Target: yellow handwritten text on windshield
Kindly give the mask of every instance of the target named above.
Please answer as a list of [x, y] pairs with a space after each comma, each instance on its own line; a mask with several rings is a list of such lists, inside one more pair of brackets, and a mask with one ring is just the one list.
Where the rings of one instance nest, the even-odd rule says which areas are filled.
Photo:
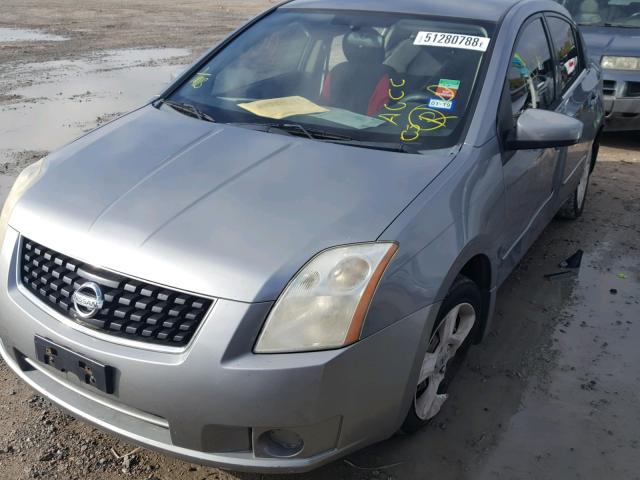
[[[383, 120], [396, 126], [400, 126], [399, 124], [400, 118], [406, 116], [406, 124], [404, 129], [399, 136], [403, 142], [413, 142], [418, 141], [423, 133], [433, 132], [446, 127], [449, 120], [457, 119], [458, 117], [445, 114], [438, 110], [431, 108], [426, 104], [419, 105], [410, 110], [408, 108], [408, 103], [402, 102], [406, 97], [406, 92], [404, 88], [406, 85], [406, 80], [396, 81], [392, 78], [390, 81], [389, 96], [390, 100], [397, 103], [392, 105], [386, 104], [384, 107], [384, 113], [379, 114], [378, 117]], [[426, 89], [429, 93], [442, 100], [449, 100], [455, 96], [457, 92], [444, 90], [438, 85], [430, 85]], [[405, 124], [405, 120], [401, 123]]]

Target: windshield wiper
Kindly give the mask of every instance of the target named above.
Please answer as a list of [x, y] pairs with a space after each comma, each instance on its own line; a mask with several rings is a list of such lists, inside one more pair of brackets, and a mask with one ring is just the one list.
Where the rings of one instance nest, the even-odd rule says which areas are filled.
[[274, 122], [268, 123], [255, 122], [253, 123], [249, 122], [247, 123], [231, 123], [235, 126], [241, 126], [261, 128], [268, 132], [273, 129], [280, 130], [293, 135], [301, 134], [310, 139], [315, 140], [328, 140], [349, 141], [353, 139], [348, 136], [333, 133], [318, 129], [310, 128], [297, 123], [278, 123]]
[[260, 129], [266, 132], [273, 130], [281, 130], [292, 135], [301, 134], [312, 140], [321, 140], [336, 144], [353, 146], [368, 149], [372, 149], [405, 153], [412, 153], [405, 143], [396, 143], [369, 142], [355, 139], [346, 135], [336, 134], [319, 129], [309, 128], [297, 123], [274, 123], [247, 122], [245, 123], [230, 123], [234, 126], [254, 128]]
[[292, 130], [298, 130], [304, 134], [304, 135], [310, 139], [315, 139], [314, 135], [311, 134], [303, 125], [294, 123], [289, 123], [277, 124], [269, 124], [269, 128], [280, 129], [288, 132], [293, 134]]
[[374, 142], [370, 142], [357, 140], [343, 141], [339, 141], [338, 140], [331, 142], [333, 143], [352, 146], [361, 148], [387, 151], [403, 153], [415, 153], [410, 150], [406, 144], [402, 143], [392, 143]]
[[181, 113], [183, 113], [201, 120], [210, 122], [215, 123], [216, 121], [213, 117], [202, 111], [192, 104], [177, 102], [170, 100], [161, 99], [157, 102], [156, 107], [164, 104]]

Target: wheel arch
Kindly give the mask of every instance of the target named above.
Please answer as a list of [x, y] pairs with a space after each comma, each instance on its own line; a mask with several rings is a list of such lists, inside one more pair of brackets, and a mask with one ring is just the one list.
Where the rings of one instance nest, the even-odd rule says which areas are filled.
[[473, 343], [480, 343], [485, 336], [487, 328], [490, 322], [494, 308], [496, 284], [497, 280], [497, 267], [483, 248], [478, 248], [477, 243], [465, 249], [454, 263], [442, 286], [442, 290], [439, 298], [444, 299], [460, 275], [470, 279], [477, 285], [481, 292], [482, 298], [482, 312], [480, 312], [480, 319], [481, 323], [478, 332], [478, 336]]
[[477, 254], [468, 261], [461, 270], [459, 275], [462, 275], [471, 280], [478, 286], [481, 292], [482, 302], [482, 311], [480, 315], [481, 324], [478, 330], [478, 336], [474, 341], [478, 344], [483, 337], [489, 320], [489, 313], [492, 309], [491, 308], [492, 297], [491, 293], [492, 287], [492, 269], [491, 262], [488, 256], [484, 254]]

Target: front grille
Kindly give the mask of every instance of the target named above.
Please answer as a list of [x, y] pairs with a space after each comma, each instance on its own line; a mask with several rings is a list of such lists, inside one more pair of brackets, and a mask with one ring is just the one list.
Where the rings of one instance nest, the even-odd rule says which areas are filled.
[[603, 83], [603, 91], [605, 96], [615, 96], [616, 91], [616, 87], [617, 85], [615, 81], [605, 80]]
[[640, 82], [628, 82], [627, 85], [627, 91], [626, 96], [629, 97], [640, 97]]
[[[76, 323], [110, 335], [137, 341], [177, 347], [186, 345], [192, 337], [211, 306], [213, 301], [143, 282], [90, 266], [54, 251], [23, 237], [20, 264], [22, 283], [40, 300]], [[91, 318], [80, 318], [72, 300], [73, 293], [87, 282], [95, 282], [103, 293], [104, 301], [101, 309]]]

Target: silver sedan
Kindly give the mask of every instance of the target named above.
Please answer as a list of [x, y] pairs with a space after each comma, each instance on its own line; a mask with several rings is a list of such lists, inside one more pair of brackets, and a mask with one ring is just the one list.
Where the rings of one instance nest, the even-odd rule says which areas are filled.
[[154, 101], [86, 135], [27, 168], [17, 180], [0, 217], [0, 352], [10, 367], [28, 384], [74, 415], [136, 443], [193, 461], [237, 470], [294, 472], [312, 469], [401, 431], [414, 432], [435, 417], [448, 398], [447, 390], [470, 345], [480, 342], [490, 327], [497, 290], [553, 216], [578, 217], [584, 209], [590, 175], [595, 165], [603, 117], [600, 69], [590, 62], [568, 11], [553, 1], [293, 0], [264, 13], [204, 55]]

